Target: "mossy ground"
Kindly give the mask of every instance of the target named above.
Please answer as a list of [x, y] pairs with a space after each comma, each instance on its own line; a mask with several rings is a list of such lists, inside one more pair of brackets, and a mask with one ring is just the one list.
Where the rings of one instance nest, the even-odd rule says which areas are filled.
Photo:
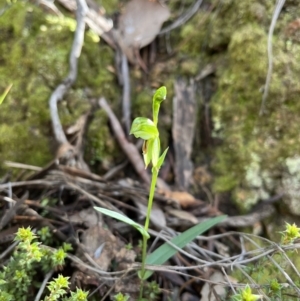
[[[68, 61], [74, 33], [74, 20], [66, 18], [62, 19], [46, 16], [45, 12], [38, 7], [25, 2], [18, 2], [10, 6], [0, 17], [1, 38], [0, 45], [0, 88], [2, 92], [11, 82], [14, 86], [0, 109], [0, 151], [1, 161], [8, 160], [37, 165], [43, 165], [52, 158], [54, 145], [48, 103], [49, 98], [54, 89], [67, 75], [69, 66]], [[110, 101], [118, 99], [119, 91], [116, 85], [115, 77], [107, 68], [114, 63], [114, 52], [108, 47], [101, 43], [96, 43], [87, 33], [79, 63], [78, 79], [75, 84], [59, 104], [60, 117], [64, 126], [68, 126], [75, 122], [78, 117], [89, 110], [90, 106], [89, 99], [103, 95]], [[101, 137], [98, 142], [94, 144], [94, 139], [88, 139], [88, 161], [93, 162], [106, 159], [107, 154], [111, 158], [111, 146], [106, 149], [105, 144], [111, 145], [106, 115], [99, 118], [94, 118], [90, 130], [91, 137]]]
[[[215, 129], [214, 136], [222, 141], [221, 145], [209, 152], [213, 162], [215, 192], [231, 192], [240, 207], [246, 209], [260, 199], [264, 199], [284, 188], [290, 182], [287, 161], [299, 154], [299, 85], [300, 34], [295, 22], [300, 11], [296, 1], [287, 1], [276, 26], [273, 38], [273, 73], [264, 115], [258, 116], [268, 67], [267, 50], [268, 31], [275, 5], [267, 0], [252, 1], [214, 0], [210, 6], [206, 6], [186, 24], [171, 33], [170, 41], [174, 55], [163, 54], [149, 70], [147, 77], [139, 71], [131, 69], [132, 97], [132, 116], [151, 116], [150, 104], [153, 90], [163, 84], [168, 88], [168, 99], [162, 108], [161, 121], [162, 144], [168, 144], [171, 131], [171, 108], [174, 81], [178, 75], [192, 78], [208, 64], [214, 64], [216, 68], [215, 78], [217, 89], [210, 102]], [[17, 1], [0, 18], [1, 37], [0, 48], [0, 90], [4, 90], [11, 82], [15, 85], [0, 110], [0, 154], [2, 159], [39, 165], [43, 165], [52, 157], [51, 148], [53, 141], [48, 105], [48, 100], [52, 92], [68, 73], [68, 59], [73, 37], [74, 21], [67, 18], [63, 21], [53, 18], [46, 18], [45, 13], [35, 6]], [[105, 96], [117, 112], [120, 112], [121, 90], [113, 73], [114, 51], [103, 43], [96, 43], [87, 33], [79, 65], [78, 80], [59, 105], [60, 117], [65, 127], [74, 123], [79, 116], [90, 109], [89, 99]], [[115, 158], [120, 158], [119, 148], [111, 134], [105, 114], [97, 112], [88, 131], [86, 161], [96, 166], [102, 162], [108, 167]], [[104, 1], [103, 6], [112, 14], [123, 2], [115, 1], [109, 5]], [[179, 4], [175, 0], [170, 3], [172, 9], [177, 8]], [[203, 154], [198, 150], [193, 153]], [[186, 8], [192, 3], [188, 2]]]

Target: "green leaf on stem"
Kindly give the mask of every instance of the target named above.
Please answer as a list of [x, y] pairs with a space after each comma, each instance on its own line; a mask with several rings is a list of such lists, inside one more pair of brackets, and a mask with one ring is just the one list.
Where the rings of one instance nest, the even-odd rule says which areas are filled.
[[157, 165], [157, 167], [159, 170], [162, 165], [164, 161], [169, 148], [168, 146], [160, 157], [159, 157]]
[[150, 237], [148, 233], [144, 228], [144, 227], [132, 220], [126, 216], [117, 212], [103, 208], [99, 207], [94, 207], [94, 209], [106, 215], [116, 219], [132, 226], [138, 230], [142, 235], [148, 238]]
[[[209, 219], [197, 225], [196, 225], [177, 236], [169, 241], [176, 246], [181, 249], [184, 247], [198, 236], [220, 222], [227, 218], [226, 214], [221, 216], [218, 216], [214, 218]], [[155, 265], [160, 265], [164, 263], [178, 252], [178, 250], [167, 243], [164, 244], [154, 251], [154, 252], [147, 256], [146, 260], [146, 264]], [[146, 271], [142, 278], [145, 280], [150, 277], [153, 273], [153, 271]]]

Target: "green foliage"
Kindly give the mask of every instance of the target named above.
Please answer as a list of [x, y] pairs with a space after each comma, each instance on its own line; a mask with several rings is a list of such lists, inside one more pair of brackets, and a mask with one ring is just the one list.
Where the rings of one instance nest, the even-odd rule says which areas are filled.
[[129, 243], [125, 245], [126, 250], [132, 250], [133, 249], [133, 245], [130, 243]]
[[124, 215], [114, 211], [99, 207], [94, 207], [94, 209], [106, 215], [121, 221], [132, 226], [138, 230], [141, 234], [143, 236], [150, 237], [147, 231], [145, 231], [144, 227], [143, 227], [139, 224], [135, 222], [131, 219]]
[[130, 296], [126, 294], [127, 295], [123, 295], [123, 294], [119, 292], [119, 293], [114, 296], [114, 301], [125, 301], [129, 300]]
[[[224, 216], [220, 216], [213, 218], [209, 219], [205, 221], [200, 224], [196, 225], [170, 240], [171, 243], [182, 249], [184, 247], [199, 235], [203, 233], [218, 223], [226, 219], [226, 216], [222, 215]], [[170, 244], [166, 243], [154, 251], [154, 252], [147, 256], [146, 260], [146, 264], [162, 264], [166, 262], [170, 258], [177, 253], [177, 249], [173, 248]], [[144, 280], [145, 279], [149, 278], [153, 272], [147, 271], [144, 276]]]
[[240, 291], [240, 293], [233, 296], [233, 300], [236, 301], [254, 301], [258, 300], [262, 298], [262, 296], [260, 295], [253, 294], [251, 288], [247, 285], [245, 288]]
[[[32, 300], [34, 296], [32, 294], [34, 290], [32, 286], [37, 272], [42, 273], [41, 270], [48, 272], [64, 265], [66, 254], [63, 247], [53, 251], [48, 248], [42, 246], [39, 242], [35, 241], [37, 237], [31, 230], [30, 228], [20, 228], [16, 235], [15, 240], [19, 243], [10, 259], [4, 268], [0, 272], [0, 300], [23, 301]], [[68, 286], [68, 279], [60, 275], [57, 279], [49, 283], [48, 289], [50, 290], [50, 294], [44, 300], [53, 301], [59, 300], [59, 297], [66, 294]], [[68, 301], [82, 300], [86, 300], [87, 293], [77, 290], [77, 292], [71, 294], [71, 297], [64, 299]], [[79, 296], [82, 299], [75, 299]], [[65, 245], [65, 249], [69, 248]], [[9, 279], [9, 281], [3, 280], [5, 279]]]
[[[69, 286], [69, 280], [68, 282], [69, 277], [65, 277], [61, 275], [60, 274], [57, 278], [52, 281], [50, 281], [47, 287], [50, 292], [48, 296], [45, 297], [44, 301], [56, 301], [58, 300], [67, 293]], [[71, 296], [67, 298], [63, 298], [63, 301], [87, 301], [88, 293], [88, 292], [81, 291], [83, 290], [77, 288], [75, 292], [71, 292]]]
[[147, 296], [147, 301], [153, 301], [157, 300], [157, 298], [161, 291], [159, 286], [157, 282], [153, 281], [149, 282], [145, 288], [145, 296]]
[[[298, 279], [298, 273], [295, 269], [299, 270], [300, 266], [298, 258], [297, 249], [289, 248], [285, 250], [285, 246], [291, 246], [300, 236], [300, 229], [294, 224], [290, 224], [286, 223], [286, 227], [285, 231], [281, 232], [281, 245], [274, 249], [276, 250], [268, 256], [260, 257], [257, 262], [248, 264], [243, 268], [245, 272], [235, 271], [232, 275], [241, 283], [249, 282], [250, 278], [260, 289], [260, 294], [262, 292], [268, 296], [270, 301], [275, 301], [279, 300], [284, 301], [290, 301], [294, 299], [290, 297], [299, 293], [295, 290], [300, 288], [300, 283]], [[260, 296], [253, 293], [249, 286], [246, 286], [246, 288], [242, 290], [237, 294], [231, 297], [233, 301], [251, 300], [251, 296]], [[265, 245], [261, 245], [255, 244], [257, 248], [261, 247], [265, 250], [267, 249]], [[287, 276], [295, 284], [287, 283]], [[291, 265], [291, 262], [294, 266], [294, 269]], [[271, 246], [274, 244], [270, 241]]]
[[282, 231], [282, 243], [285, 244], [291, 244], [297, 239], [300, 237], [300, 230], [295, 223], [291, 225], [292, 224], [286, 223], [286, 229], [283, 233]]
[[47, 244], [45, 245], [50, 245], [52, 242], [52, 235], [51, 235], [49, 227], [42, 227], [41, 229], [37, 231], [37, 233], [42, 243]]
[[49, 283], [47, 287], [50, 292], [50, 294], [46, 297], [45, 297], [44, 301], [53, 301], [57, 300], [61, 297], [66, 294], [66, 289], [69, 286], [68, 277], [64, 277], [61, 275], [59, 275], [58, 278], [55, 279]]

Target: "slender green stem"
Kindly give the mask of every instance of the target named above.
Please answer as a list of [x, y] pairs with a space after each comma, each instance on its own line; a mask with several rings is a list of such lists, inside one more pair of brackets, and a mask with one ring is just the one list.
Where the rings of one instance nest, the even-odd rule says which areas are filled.
[[[150, 192], [148, 201], [148, 205], [146, 218], [144, 228], [147, 232], [149, 227], [150, 222], [150, 218], [153, 202], [153, 201], [155, 190], [158, 174], [158, 170], [156, 167], [152, 167], [152, 177], [151, 181]], [[140, 295], [140, 299], [142, 299], [143, 291], [143, 279], [145, 272], [145, 265], [147, 250], [147, 245], [148, 237], [144, 236], [143, 237], [142, 256], [141, 275], [141, 282]]]
[[158, 169], [155, 167], [153, 167], [152, 170], [152, 177], [150, 191], [148, 202], [147, 214], [145, 222], [145, 226], [144, 227], [147, 232], [148, 230], [150, 221], [150, 217], [152, 209], [153, 201], [155, 190], [158, 174]]

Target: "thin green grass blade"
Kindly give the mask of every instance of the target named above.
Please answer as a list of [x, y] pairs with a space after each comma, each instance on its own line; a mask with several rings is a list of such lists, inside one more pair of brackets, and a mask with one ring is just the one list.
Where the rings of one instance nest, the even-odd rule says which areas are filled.
[[12, 84], [10, 84], [5, 90], [3, 94], [1, 95], [0, 96], [0, 106], [1, 104], [2, 103], [9, 92], [12, 86]]
[[112, 211], [104, 208], [98, 207], [94, 207], [94, 209], [106, 215], [121, 221], [132, 226], [138, 230], [142, 235], [147, 237], [148, 238], [150, 237], [147, 231], [139, 224], [132, 220], [126, 216], [117, 212]]
[[[186, 231], [170, 240], [170, 242], [176, 246], [181, 249], [184, 247], [198, 236], [220, 222], [226, 219], [227, 217], [226, 215], [222, 215], [214, 218], [212, 218], [187, 230]], [[160, 265], [164, 263], [178, 252], [178, 251], [169, 244], [165, 243], [157, 249], [154, 252], [147, 256], [146, 260], [146, 264]], [[153, 271], [146, 271], [143, 277], [144, 281], [153, 274]]]

